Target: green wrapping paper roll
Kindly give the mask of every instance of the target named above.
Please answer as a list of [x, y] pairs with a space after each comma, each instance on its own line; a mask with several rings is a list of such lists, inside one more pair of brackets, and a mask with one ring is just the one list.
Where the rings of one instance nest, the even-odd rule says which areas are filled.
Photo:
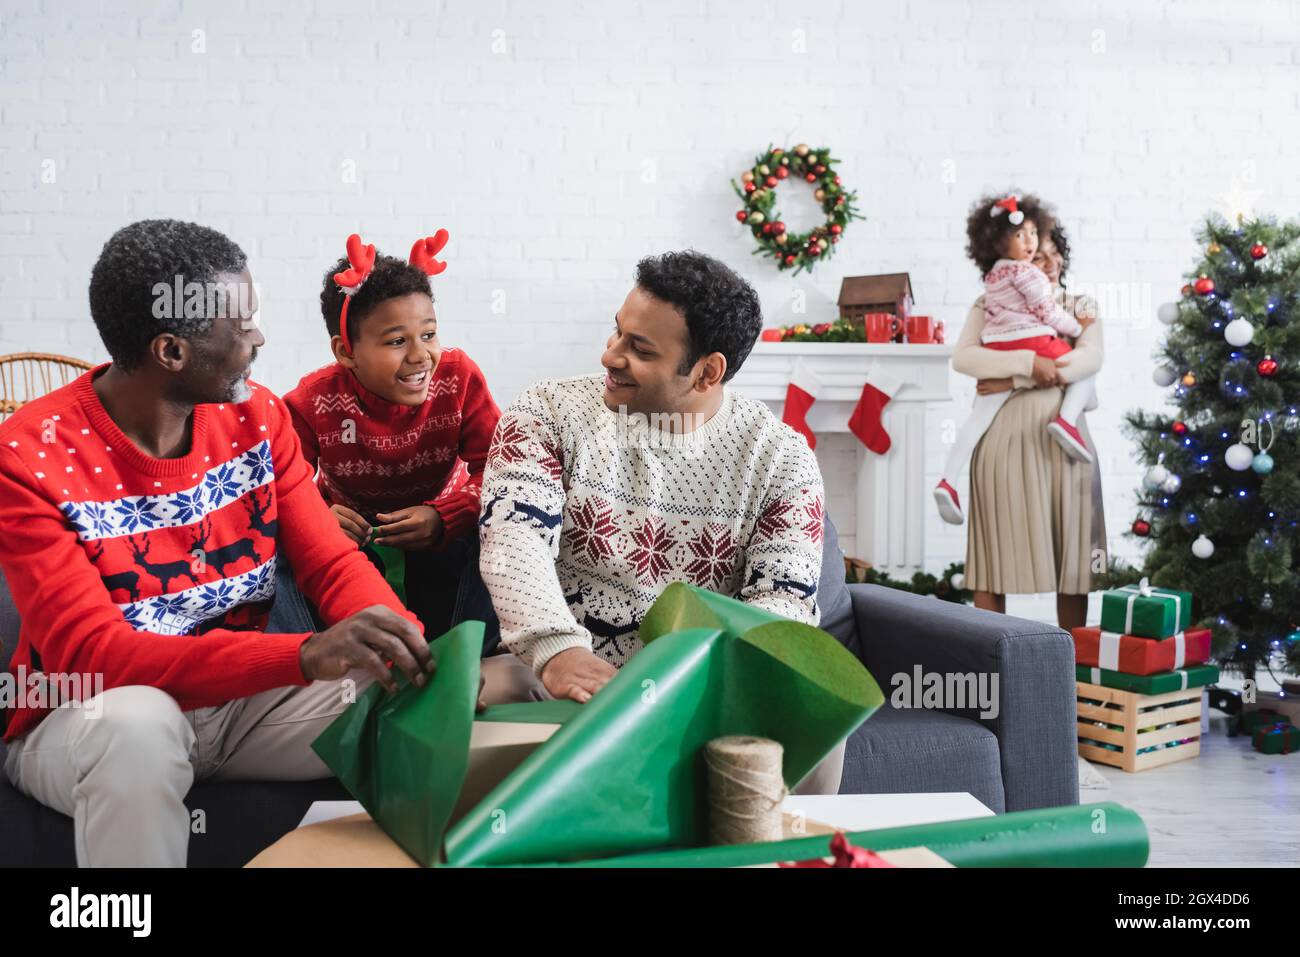
[[[956, 867], [1144, 867], [1150, 848], [1145, 824], [1136, 812], [1112, 802], [1032, 810], [966, 820], [848, 833], [851, 844], [877, 851], [924, 845]], [[564, 866], [672, 868], [677, 867], [737, 867], [828, 857], [829, 836], [821, 835], [769, 843], [681, 849], [579, 862]]]

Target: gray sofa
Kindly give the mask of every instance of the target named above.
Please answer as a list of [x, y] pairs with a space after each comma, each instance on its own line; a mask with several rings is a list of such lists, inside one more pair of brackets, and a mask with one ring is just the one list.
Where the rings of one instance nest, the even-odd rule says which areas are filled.
[[[843, 584], [843, 561], [834, 527], [828, 520], [820, 595], [823, 627], [860, 658], [886, 693], [886, 705], [852, 735], [847, 744], [841, 793], [969, 792], [997, 813], [1078, 803], [1073, 648], [1069, 635], [1055, 627], [876, 586]], [[297, 825], [312, 801], [349, 798], [336, 780], [299, 783], [233, 782], [195, 784], [186, 804], [205, 811], [207, 831], [190, 837], [189, 866], [238, 866]], [[72, 866], [74, 861], [72, 820], [18, 793], [0, 773], [0, 866]], [[896, 709], [889, 704], [894, 674], [912, 675], [916, 664], [925, 672], [996, 673], [999, 677], [999, 712], [995, 718], [981, 719], [975, 711]], [[312, 631], [310, 612], [295, 588], [280, 588], [272, 615], [273, 630]], [[18, 615], [0, 577], [0, 667], [6, 667], [18, 634]]]

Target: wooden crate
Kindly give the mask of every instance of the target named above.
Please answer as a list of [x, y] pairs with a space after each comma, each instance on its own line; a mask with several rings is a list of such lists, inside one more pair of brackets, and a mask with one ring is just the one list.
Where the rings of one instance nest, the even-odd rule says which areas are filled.
[[[1199, 756], [1204, 688], [1147, 695], [1077, 681], [1077, 721], [1079, 754], [1088, 760], [1122, 769], [1127, 772], [1136, 772]], [[1139, 754], [1142, 749], [1185, 739], [1183, 744]], [[1107, 749], [1089, 741], [1116, 745], [1118, 750]], [[1100, 720], [1106, 727], [1096, 725]]]

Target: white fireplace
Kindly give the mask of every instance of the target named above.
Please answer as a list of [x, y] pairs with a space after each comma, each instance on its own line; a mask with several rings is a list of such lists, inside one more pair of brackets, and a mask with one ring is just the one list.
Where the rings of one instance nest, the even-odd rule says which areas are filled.
[[[924, 567], [924, 516], [934, 504], [926, 480], [926, 423], [928, 406], [949, 401], [948, 378], [952, 345], [759, 342], [732, 383], [741, 394], [767, 402], [778, 417], [782, 414], [787, 389], [797, 360], [802, 360], [822, 381], [821, 391], [806, 420], [817, 436], [829, 511], [850, 554], [895, 577], [909, 578]], [[848, 431], [848, 420], [872, 372], [888, 373], [904, 382], [885, 408], [882, 422], [893, 442], [884, 456], [869, 451]], [[836, 501], [853, 503], [851, 520], [835, 509]], [[857, 454], [847, 452], [849, 441]]]

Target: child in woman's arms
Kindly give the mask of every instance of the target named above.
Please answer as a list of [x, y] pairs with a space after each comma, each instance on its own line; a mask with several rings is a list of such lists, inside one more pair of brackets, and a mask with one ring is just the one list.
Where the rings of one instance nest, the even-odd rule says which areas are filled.
[[[1078, 337], [1096, 318], [1085, 312], [1076, 317], [1066, 313], [1056, 301], [1050, 281], [1041, 269], [1031, 264], [1038, 247], [1037, 225], [1019, 206], [1018, 196], [988, 197], [977, 203], [967, 221], [968, 253], [981, 270], [985, 284], [985, 324], [980, 336], [983, 347], [998, 350], [1028, 350], [1062, 364], [1072, 347], [1064, 339]], [[970, 416], [958, 431], [941, 479], [933, 493], [942, 518], [953, 525], [965, 521], [953, 484], [1011, 392], [977, 393]], [[1077, 428], [1078, 418], [1093, 395], [1094, 377], [1088, 376], [1066, 387], [1058, 415], [1047, 427], [1048, 433], [1072, 459], [1090, 462], [1093, 458]]]
[[478, 366], [463, 351], [441, 345], [429, 278], [447, 266], [434, 258], [446, 240], [446, 231], [416, 243], [409, 261], [376, 254], [355, 235], [348, 239], [348, 257], [330, 266], [319, 298], [335, 362], [309, 374], [285, 398], [308, 463], [319, 465], [318, 487], [342, 528], [374, 560], [433, 639], [451, 625], [456, 606], [466, 601], [458, 585], [461, 570], [477, 566], [477, 523], [483, 467], [500, 413]]

